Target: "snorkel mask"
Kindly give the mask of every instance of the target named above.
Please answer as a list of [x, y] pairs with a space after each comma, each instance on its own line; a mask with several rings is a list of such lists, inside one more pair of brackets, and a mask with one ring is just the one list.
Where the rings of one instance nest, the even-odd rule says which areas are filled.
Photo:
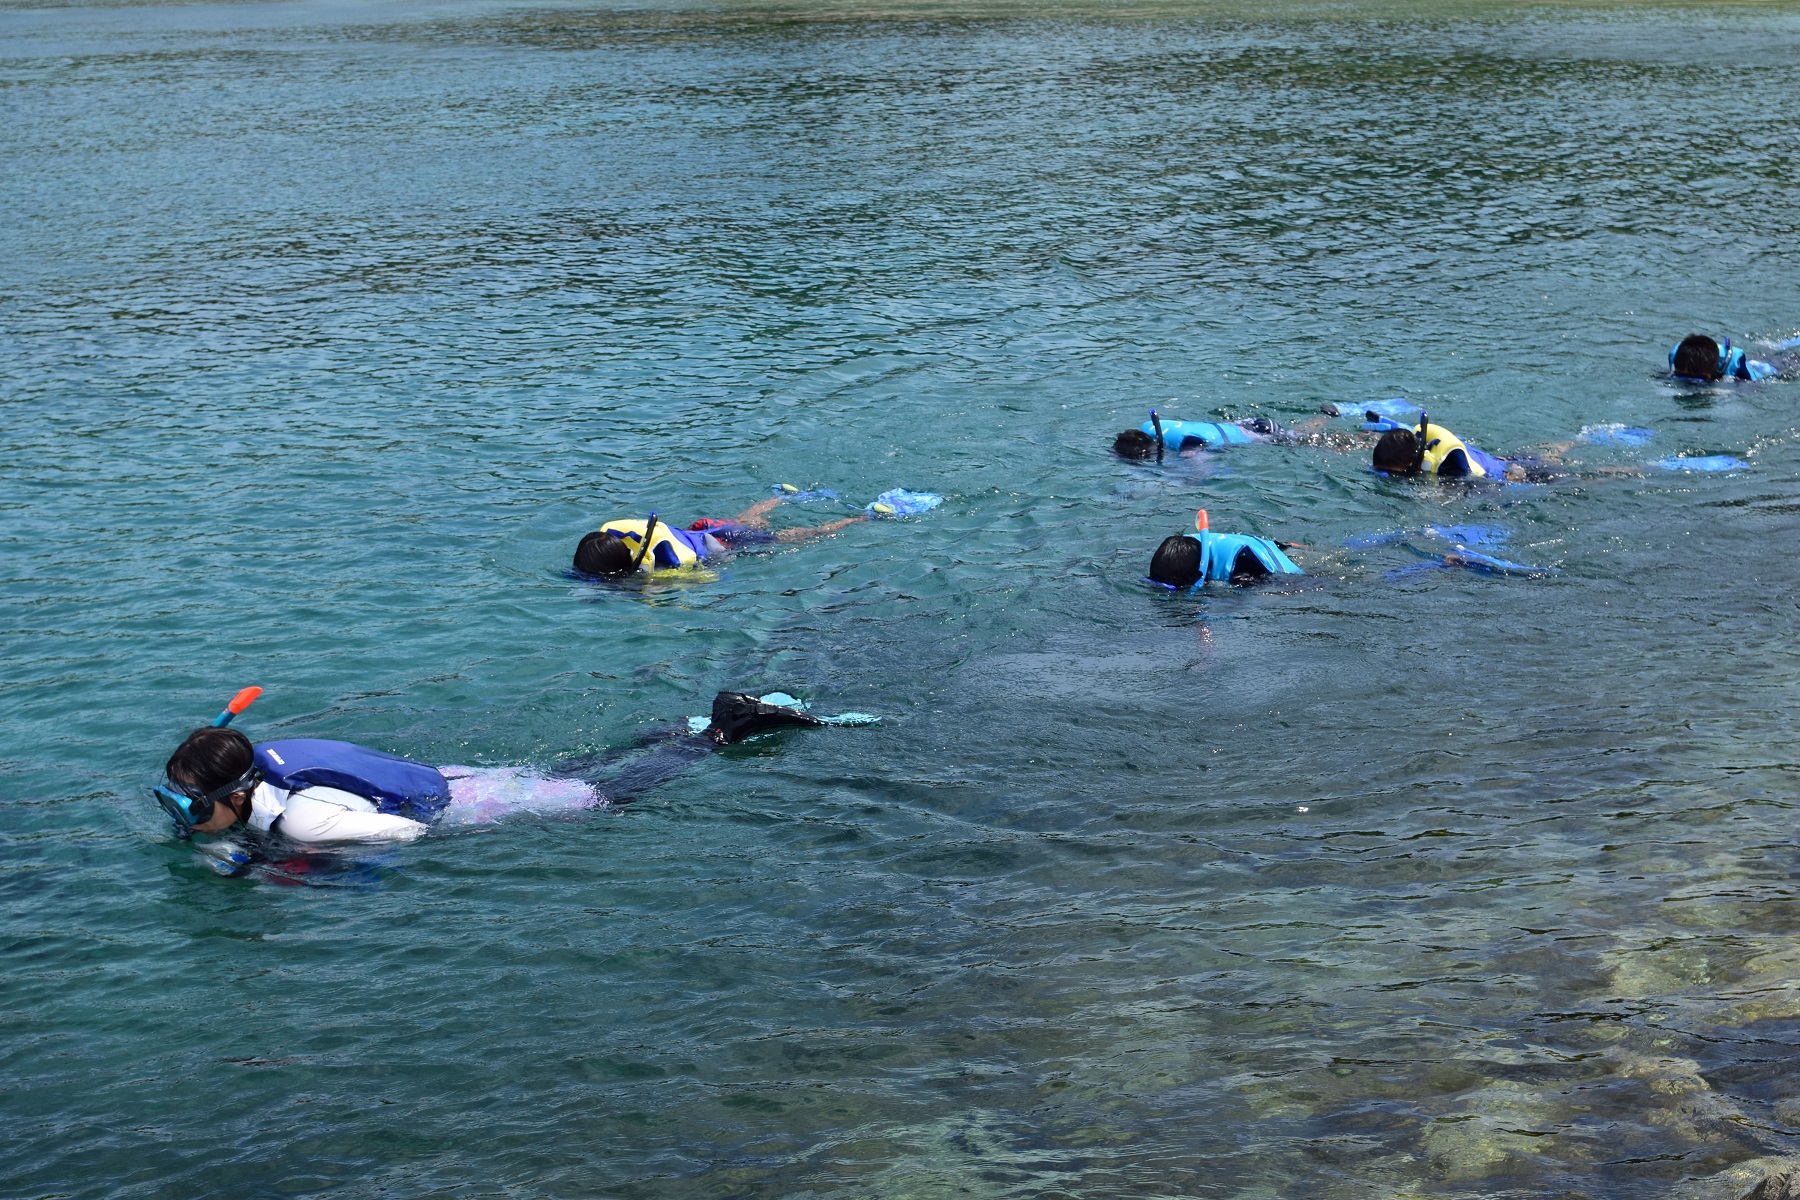
[[[152, 796], [175, 823], [177, 836], [184, 840], [190, 838], [194, 827], [211, 819], [219, 801], [237, 792], [255, 787], [262, 782], [263, 772], [254, 766], [235, 780], [205, 792], [198, 792], [169, 780], [152, 788]], [[223, 711], [210, 723], [214, 727], [224, 727], [263, 693], [261, 687], [248, 687], [238, 692]]]
[[253, 767], [237, 779], [203, 794], [188, 792], [172, 781], [152, 788], [153, 795], [161, 807], [174, 820], [178, 837], [184, 840], [190, 838], [194, 826], [212, 819], [218, 802], [235, 793], [255, 787], [263, 781], [263, 773], [259, 768]]

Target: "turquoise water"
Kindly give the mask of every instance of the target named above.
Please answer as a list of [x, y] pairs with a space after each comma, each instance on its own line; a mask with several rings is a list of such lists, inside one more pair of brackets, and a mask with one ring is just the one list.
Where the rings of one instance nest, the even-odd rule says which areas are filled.
[[[1653, 377], [1673, 340], [1695, 329], [1765, 344], [1798, 331], [1800, 18], [1783, 8], [997, 7], [303, 4], [10, 8], [0, 13], [0, 539], [4, 1003], [0, 1003], [0, 1190], [11, 1196], [1648, 1196], [1796, 1146], [1790, 1065], [1800, 1034], [1793, 669], [1800, 442], [1796, 384], [1680, 391]], [[254, 736], [343, 736], [437, 762], [546, 765], [704, 707], [716, 688], [781, 689], [887, 717], [878, 728], [782, 734], [722, 753], [627, 810], [447, 832], [403, 848], [224, 880], [172, 839], [142, 791], [176, 739], [248, 682], [269, 689], [242, 724]], [[1311, 418], [1320, 406], [1402, 394], [1495, 452], [1617, 421], [1656, 429], [1655, 454], [1736, 454], [1736, 475], [1598, 475], [1652, 452], [1577, 450], [1584, 477], [1548, 488], [1477, 492], [1379, 481], [1341, 444], [1249, 450], [1159, 469], [1112, 459], [1110, 436], [1143, 415]], [[562, 577], [578, 535], [611, 516], [730, 516], [782, 480], [866, 498], [895, 485], [944, 493], [942, 510], [736, 561], [714, 580], [629, 594]], [[1149, 552], [1205, 504], [1216, 526], [1303, 542], [1304, 585], [1185, 599], [1146, 594]], [[1540, 579], [1388, 573], [1419, 559], [1343, 541], [1432, 521], [1504, 525], [1507, 557], [1559, 569]]]

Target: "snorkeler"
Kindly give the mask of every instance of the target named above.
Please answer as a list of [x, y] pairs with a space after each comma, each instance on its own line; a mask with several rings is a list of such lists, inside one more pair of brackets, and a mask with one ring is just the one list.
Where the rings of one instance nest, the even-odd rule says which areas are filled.
[[1223, 422], [1196, 422], [1161, 419], [1153, 409], [1148, 420], [1138, 428], [1124, 431], [1116, 436], [1112, 449], [1116, 455], [1131, 460], [1160, 459], [1164, 448], [1179, 454], [1226, 446], [1264, 443], [1293, 444], [1308, 436], [1265, 417], [1255, 417]]
[[913, 515], [937, 507], [943, 499], [935, 494], [894, 489], [883, 493], [859, 513], [812, 527], [773, 530], [768, 527], [768, 514], [784, 501], [814, 496], [836, 499], [834, 492], [805, 493], [783, 484], [781, 494], [758, 503], [732, 519], [698, 518], [685, 529], [674, 529], [651, 513], [646, 520], [613, 520], [584, 536], [574, 551], [573, 572], [595, 578], [624, 576], [642, 569], [672, 569], [689, 566], [750, 546], [797, 542], [832, 535], [854, 524], [875, 518]]
[[798, 703], [770, 703], [747, 694], [720, 692], [714, 699], [710, 716], [697, 731], [666, 735], [655, 749], [608, 776], [599, 769], [610, 755], [564, 763], [558, 775], [530, 777], [510, 768], [439, 768], [347, 742], [318, 739], [279, 740], [254, 745], [239, 731], [225, 727], [262, 689], [244, 689], [214, 724], [194, 730], [172, 754], [165, 767], [166, 780], [153, 794], [184, 840], [194, 832], [217, 833], [237, 826], [307, 844], [405, 841], [420, 837], [452, 803], [480, 804], [490, 790], [534, 784], [553, 790], [586, 789], [581, 795], [555, 798], [563, 808], [626, 804], [666, 781], [697, 759], [762, 731], [780, 727], [870, 723], [862, 713], [823, 719], [807, 713]]
[[1212, 533], [1206, 509], [1196, 512], [1196, 537], [1180, 534], [1163, 539], [1153, 557], [1147, 579], [1177, 592], [1200, 587], [1210, 581], [1242, 585], [1259, 581], [1274, 575], [1304, 573], [1286, 554], [1284, 544], [1258, 536]]
[[1421, 413], [1416, 428], [1389, 427], [1373, 447], [1373, 468], [1383, 474], [1406, 476], [1424, 474], [1447, 478], [1482, 478], [1508, 482], [1545, 482], [1563, 475], [1547, 457], [1518, 456], [1504, 459], [1490, 454], [1464, 441], [1444, 427], [1430, 423], [1426, 414]]
[[[1727, 379], [1741, 381], [1758, 381], [1782, 374], [1794, 366], [1791, 355], [1780, 365], [1748, 357], [1743, 349], [1732, 347], [1730, 337], [1722, 345], [1707, 335], [1691, 334], [1670, 350], [1668, 361], [1670, 374], [1679, 380], [1711, 383]], [[1776, 348], [1792, 350], [1796, 347], [1792, 341]]]

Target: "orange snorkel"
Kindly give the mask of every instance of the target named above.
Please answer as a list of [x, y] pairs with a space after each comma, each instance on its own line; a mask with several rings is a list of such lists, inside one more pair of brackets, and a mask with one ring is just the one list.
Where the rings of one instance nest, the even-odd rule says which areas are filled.
[[224, 711], [211, 723], [213, 727], [222, 727], [228, 725], [235, 716], [240, 714], [252, 704], [262, 693], [263, 689], [257, 685], [241, 689], [231, 700]]

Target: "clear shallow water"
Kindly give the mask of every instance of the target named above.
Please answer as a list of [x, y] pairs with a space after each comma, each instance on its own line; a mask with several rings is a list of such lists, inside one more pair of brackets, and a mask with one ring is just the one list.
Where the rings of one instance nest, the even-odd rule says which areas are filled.
[[[256, 6], [15, 9], [0, 14], [0, 353], [4, 897], [0, 1155], [8, 1194], [783, 1195], [1650, 1196], [1794, 1144], [1791, 1051], [1800, 1034], [1792, 830], [1796, 431], [1793, 384], [1681, 395], [1651, 378], [1670, 342], [1692, 328], [1772, 341], [1795, 333], [1797, 18], [1777, 9], [935, 9]], [[703, 706], [714, 688], [786, 689], [889, 717], [880, 728], [785, 736], [724, 753], [622, 814], [517, 820], [319, 869], [310, 888], [217, 879], [168, 838], [140, 790], [175, 738], [248, 681], [270, 689], [245, 724], [254, 735], [347, 736], [435, 761], [545, 765]], [[1656, 450], [1746, 457], [1745, 474], [1606, 478], [1497, 494], [1394, 485], [1326, 447], [1251, 451], [1157, 473], [1103, 453], [1143, 411], [1304, 419], [1321, 404], [1400, 394], [1501, 452], [1610, 420], [1657, 428]], [[717, 581], [634, 599], [560, 577], [578, 534], [610, 515], [730, 515], [783, 479], [866, 497], [895, 484], [945, 493], [938, 513], [734, 563]], [[1305, 586], [1192, 600], [1146, 595], [1136, 576], [1200, 503], [1216, 524], [1307, 542]], [[1348, 537], [1434, 521], [1506, 525], [1509, 556], [1560, 568], [1545, 580], [1384, 576], [1406, 553], [1332, 549]]]

